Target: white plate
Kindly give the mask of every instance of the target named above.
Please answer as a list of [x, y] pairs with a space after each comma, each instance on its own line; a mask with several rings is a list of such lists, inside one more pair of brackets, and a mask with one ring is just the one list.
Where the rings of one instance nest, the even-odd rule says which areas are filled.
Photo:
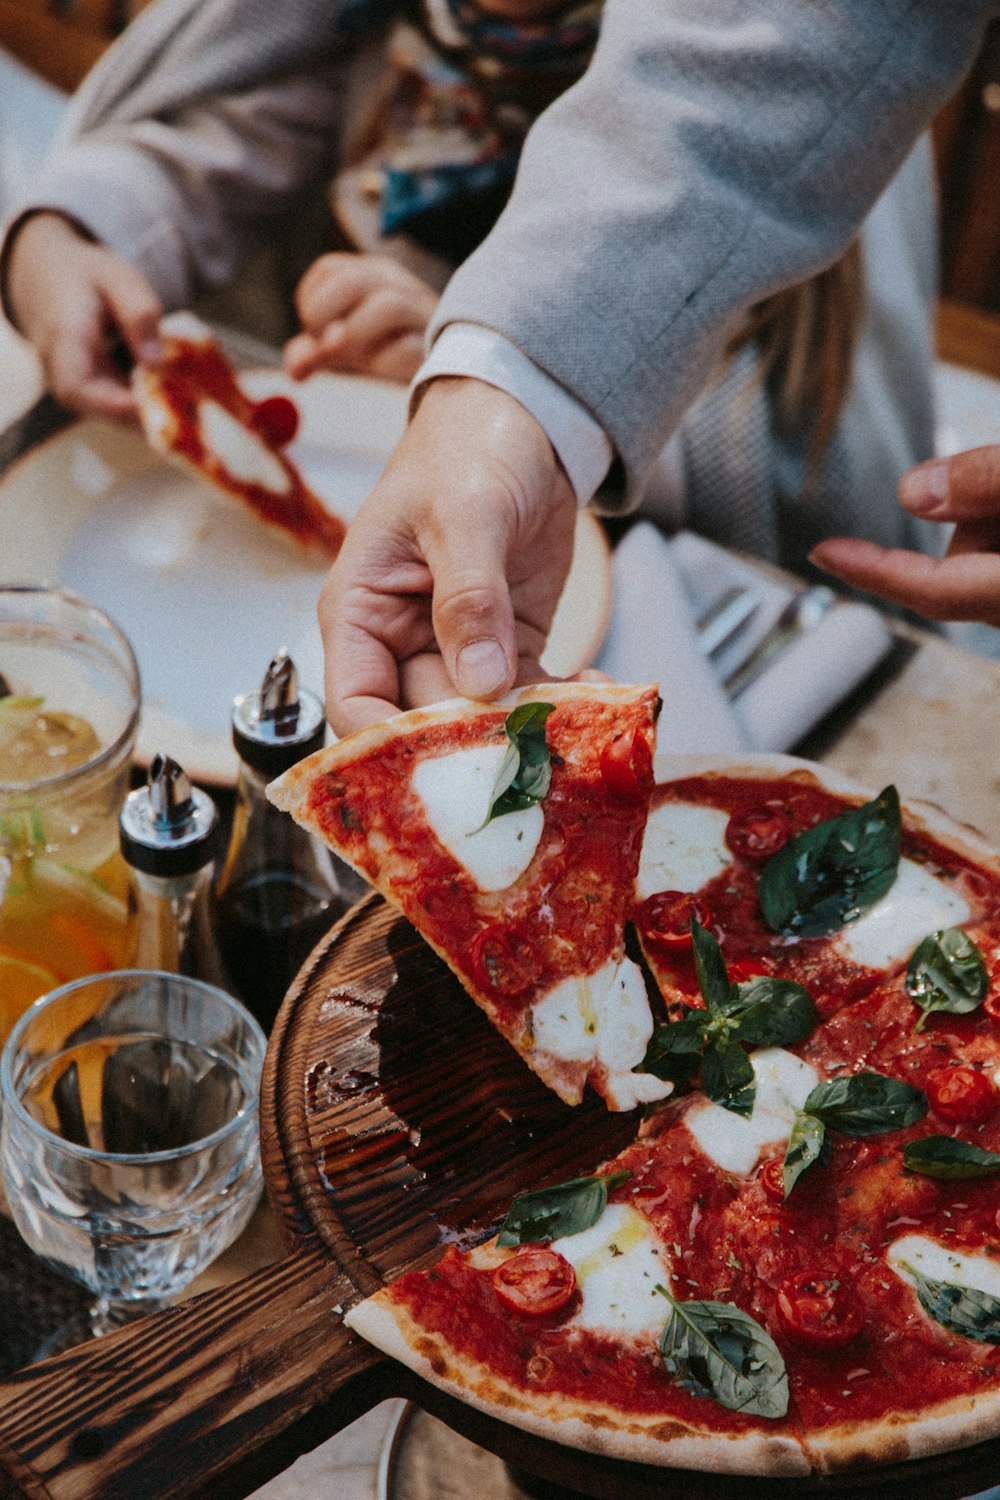
[[[0, 477], [0, 552], [3, 580], [57, 582], [100, 604], [130, 636], [142, 671], [144, 705], [137, 755], [145, 762], [159, 751], [170, 754], [199, 780], [224, 784], [236, 777], [229, 716], [233, 697], [258, 685], [271, 656], [284, 646], [297, 664], [302, 684], [322, 692], [322, 652], [314, 610], [325, 571], [238, 505], [155, 455], [136, 430], [85, 418], [33, 450]], [[307, 479], [335, 512], [350, 520], [378, 477], [405, 424], [406, 393], [402, 387], [358, 377], [322, 375], [294, 387], [279, 371], [266, 370], [241, 377], [254, 397], [284, 390], [296, 398], [303, 418], [291, 451]], [[579, 519], [575, 559], [543, 661], [554, 675], [570, 675], [591, 660], [604, 634], [610, 601], [609, 553], [595, 518], [584, 512]]]

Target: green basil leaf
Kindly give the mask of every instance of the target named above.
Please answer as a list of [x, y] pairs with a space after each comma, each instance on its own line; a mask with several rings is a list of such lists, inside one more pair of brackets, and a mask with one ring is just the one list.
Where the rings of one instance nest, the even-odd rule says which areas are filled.
[[686, 1083], [697, 1070], [704, 1041], [704, 1028], [708, 1013], [693, 1009], [677, 1021], [664, 1023], [655, 1029], [649, 1041], [642, 1062], [631, 1071], [647, 1073], [676, 1085]]
[[755, 1077], [749, 1057], [737, 1041], [718, 1041], [708, 1046], [704, 1054], [703, 1065], [704, 1090], [709, 1099], [734, 1113], [747, 1117], [752, 1113], [755, 1096]]
[[910, 958], [905, 977], [906, 991], [924, 1013], [915, 1029], [921, 1030], [929, 1015], [936, 1011], [961, 1014], [977, 1009], [989, 990], [989, 979], [983, 955], [978, 947], [962, 928], [953, 927], [937, 931], [922, 940]]
[[803, 987], [793, 982], [758, 976], [733, 987], [737, 992], [737, 1007], [729, 1012], [738, 1018], [739, 1039], [750, 1046], [783, 1046], [802, 1039], [811, 1033], [820, 1020], [810, 995]]
[[941, 1179], [956, 1180], [985, 1176], [1000, 1172], [1000, 1154], [986, 1150], [975, 1145], [949, 1136], [937, 1135], [912, 1141], [904, 1147], [903, 1156], [904, 1166], [913, 1171]]
[[789, 1196], [800, 1177], [815, 1164], [824, 1165], [829, 1159], [831, 1152], [822, 1120], [804, 1111], [797, 1111], [783, 1161], [783, 1180], [785, 1199]]
[[631, 1174], [625, 1170], [604, 1176], [579, 1177], [548, 1188], [519, 1194], [514, 1200], [497, 1237], [497, 1244], [502, 1247], [565, 1237], [579, 1233], [595, 1224], [606, 1207], [609, 1189], [628, 1179]]
[[910, 1266], [905, 1268], [914, 1277], [919, 1301], [931, 1317], [949, 1331], [974, 1340], [991, 1344], [1000, 1344], [1000, 1299], [977, 1289], [955, 1286], [925, 1276]]
[[895, 880], [899, 860], [901, 822], [898, 792], [890, 785], [876, 799], [803, 831], [782, 848], [764, 865], [757, 888], [763, 916], [773, 931], [803, 937], [826, 935], [844, 926], [885, 895]]
[[725, 1012], [731, 988], [725, 962], [719, 945], [715, 937], [702, 926], [696, 918], [692, 917], [692, 932], [695, 967], [701, 993], [708, 1010], [713, 1013]]
[[828, 1128], [853, 1137], [868, 1137], [902, 1128], [923, 1118], [927, 1111], [927, 1100], [922, 1092], [910, 1085], [874, 1072], [863, 1072], [830, 1079], [818, 1085], [805, 1100], [803, 1111], [816, 1117]]
[[774, 1419], [785, 1416], [788, 1405], [788, 1380], [781, 1353], [765, 1330], [750, 1315], [734, 1305], [716, 1301], [677, 1301], [662, 1285], [657, 1287], [672, 1308], [660, 1339], [660, 1353], [669, 1372], [682, 1387], [697, 1396], [706, 1397], [731, 1410]]
[[540, 702], [521, 704], [506, 717], [505, 727], [510, 743], [492, 792], [490, 810], [483, 827], [496, 817], [536, 805], [547, 794], [551, 779], [551, 757], [545, 730], [546, 721], [555, 705]]

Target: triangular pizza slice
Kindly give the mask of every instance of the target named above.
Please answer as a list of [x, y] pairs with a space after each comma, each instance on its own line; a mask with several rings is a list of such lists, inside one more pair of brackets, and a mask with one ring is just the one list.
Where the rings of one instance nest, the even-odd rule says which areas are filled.
[[625, 955], [625, 921], [639, 859], [653, 777], [652, 752], [659, 698], [655, 688], [604, 683], [547, 683], [521, 689], [498, 704], [457, 701], [401, 714], [342, 740], [293, 767], [268, 788], [269, 797], [326, 842], [401, 910], [434, 950], [449, 964], [477, 1004], [534, 1071], [568, 1104], [578, 1104], [588, 1083], [617, 1111], [666, 1096], [672, 1085], [633, 1069], [642, 1059], [654, 1025], [642, 970]]
[[247, 506], [258, 519], [330, 562], [338, 553], [347, 528], [343, 520], [329, 512], [319, 497], [312, 491], [284, 448], [295, 437], [299, 411], [291, 399], [281, 394], [254, 401], [241, 386], [227, 356], [210, 329], [192, 314], [185, 312], [168, 315], [159, 325], [162, 359], [155, 365], [139, 365], [133, 373], [133, 386], [146, 439], [156, 451]]

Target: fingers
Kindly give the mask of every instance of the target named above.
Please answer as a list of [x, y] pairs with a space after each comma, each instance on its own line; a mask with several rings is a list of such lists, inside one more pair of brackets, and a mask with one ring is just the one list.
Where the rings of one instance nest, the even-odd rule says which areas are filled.
[[117, 257], [102, 254], [96, 272], [96, 284], [110, 320], [122, 335], [135, 361], [139, 363], [156, 364], [162, 355], [158, 332], [158, 325], [163, 312], [162, 304], [145, 277], [131, 265]]
[[1000, 533], [1000, 445], [989, 445], [965, 451], [948, 458], [935, 458], [917, 466], [904, 475], [899, 486], [900, 501], [911, 513], [935, 521], [995, 520]]
[[815, 564], [852, 585], [934, 620], [974, 620], [1000, 626], [1000, 554], [978, 551], [954, 551], [942, 560], [912, 552], [885, 549], [873, 543], [851, 538], [832, 538], [818, 545], [809, 556]]
[[436, 304], [436, 295], [424, 282], [387, 257], [352, 254], [332, 254], [320, 258], [305, 274], [296, 293], [296, 304], [304, 331], [288, 343], [285, 352], [286, 367], [293, 378], [302, 379], [320, 369], [354, 371], [404, 383], [413, 377], [422, 357], [424, 331]]

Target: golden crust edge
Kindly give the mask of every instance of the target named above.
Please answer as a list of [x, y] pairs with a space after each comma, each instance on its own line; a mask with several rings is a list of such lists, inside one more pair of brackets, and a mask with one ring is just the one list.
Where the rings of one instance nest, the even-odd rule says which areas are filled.
[[[526, 1400], [523, 1392], [482, 1365], [461, 1358], [438, 1336], [421, 1329], [406, 1309], [376, 1295], [355, 1306], [345, 1317], [346, 1324], [376, 1347], [439, 1388], [488, 1415], [549, 1440], [603, 1456], [666, 1467], [765, 1477], [801, 1477], [810, 1473], [810, 1465], [796, 1439], [786, 1434], [746, 1433], [698, 1433], [673, 1418], [624, 1419], [612, 1408], [597, 1402], [589, 1404], [586, 1417], [541, 1412], [538, 1402]], [[654, 1427], [674, 1429], [656, 1436]]]

